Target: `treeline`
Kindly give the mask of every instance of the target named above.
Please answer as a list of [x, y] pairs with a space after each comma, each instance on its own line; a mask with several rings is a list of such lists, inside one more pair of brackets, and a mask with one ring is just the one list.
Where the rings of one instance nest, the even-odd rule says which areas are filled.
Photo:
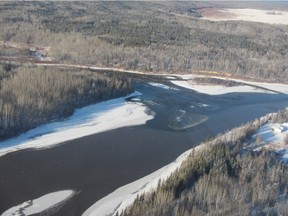
[[277, 81], [288, 81], [288, 27], [284, 25], [273, 25], [240, 21], [220, 22], [212, 22], [193, 18], [200, 15], [197, 10], [198, 4], [191, 2], [172, 3], [150, 2], [6, 2], [1, 2], [1, 6], [0, 39], [19, 42], [39, 44], [43, 46], [51, 46], [50, 57], [56, 60], [72, 62], [80, 62], [89, 63], [111, 67], [117, 67], [155, 72], [185, 73], [197, 70], [205, 70], [223, 72], [227, 72], [243, 78], [256, 78]]
[[149, 193], [138, 196], [133, 205], [116, 215], [126, 216], [131, 215], [135, 216], [140, 215], [174, 216], [203, 215], [286, 215], [288, 211], [287, 200], [288, 202], [288, 166], [280, 161], [276, 153], [266, 150], [259, 152], [248, 151], [243, 148], [250, 137], [261, 125], [268, 121], [272, 122], [284, 116], [286, 119], [288, 115], [287, 109], [277, 114], [268, 115], [264, 118], [256, 120], [241, 127], [218, 137], [211, 141], [206, 143], [205, 147], [197, 151], [193, 151], [186, 161], [184, 161], [179, 169], [175, 172], [164, 182], [159, 181], [157, 189]]
[[281, 123], [279, 124], [286, 123], [288, 122], [288, 108], [285, 109], [280, 111], [272, 115], [271, 115], [270, 119], [271, 117], [271, 122], [276, 123]]
[[195, 83], [203, 85], [221, 85], [229, 87], [238, 86], [242, 85], [244, 84], [236, 81], [231, 80], [227, 80], [221, 79], [206, 77], [196, 77], [198, 78], [193, 78], [193, 80], [191, 80], [188, 82]]
[[124, 74], [120, 74], [105, 72], [92, 72], [88, 70], [66, 68], [43, 66], [18, 66], [6, 64], [0, 66], [0, 139], [7, 138], [13, 136], [51, 120], [61, 119], [72, 114], [75, 109], [89, 104], [125, 95], [132, 91], [130, 79]]

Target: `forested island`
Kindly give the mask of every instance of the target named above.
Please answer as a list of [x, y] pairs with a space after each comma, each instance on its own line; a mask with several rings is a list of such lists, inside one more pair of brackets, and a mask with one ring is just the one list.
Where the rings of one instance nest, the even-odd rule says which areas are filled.
[[75, 109], [94, 103], [126, 95], [132, 92], [132, 88], [130, 80], [125, 74], [119, 74], [111, 72], [96, 72], [83, 69], [79, 69], [43, 66], [30, 66], [10, 64], [2, 64], [0, 68], [0, 139], [3, 139], [14, 136], [47, 122], [66, 118], [72, 114]]

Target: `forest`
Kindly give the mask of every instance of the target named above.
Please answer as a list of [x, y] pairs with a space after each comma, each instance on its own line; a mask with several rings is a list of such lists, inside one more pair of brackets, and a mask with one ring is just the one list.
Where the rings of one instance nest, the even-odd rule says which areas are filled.
[[93, 72], [88, 70], [68, 68], [14, 64], [0, 64], [0, 139], [11, 137], [19, 134], [51, 120], [62, 119], [73, 114], [74, 109], [90, 104], [125, 95], [132, 92], [131, 80], [124, 74], [119, 74], [111, 72]]
[[[172, 2], [80, 1], [0, 1], [0, 140], [10, 138], [45, 123], [63, 119], [73, 114], [76, 109], [94, 103], [126, 95], [133, 91], [131, 78], [136, 75], [97, 70], [55, 66], [53, 63], [77, 65], [85, 65], [133, 70], [157, 74], [170, 74], [215, 73], [229, 77], [261, 81], [288, 83], [288, 26], [240, 21], [214, 22], [202, 19], [198, 8], [215, 6], [223, 8], [234, 5], [230, 3], [222, 4], [218, 3]], [[198, 152], [193, 151], [180, 168], [165, 181], [159, 181], [157, 189], [146, 194], [139, 195], [131, 206], [116, 215], [121, 216], [153, 215], [157, 216], [220, 215], [285, 215], [288, 211], [288, 165], [280, 161], [277, 153], [267, 150], [253, 151], [245, 146], [254, 141], [251, 137], [260, 126], [268, 122], [288, 122], [288, 109], [275, 114], [250, 122], [231, 132], [206, 141], [205, 146]], [[227, 86], [236, 86], [242, 83], [211, 78], [198, 78], [193, 81], [202, 84], [219, 84]], [[40, 47], [45, 53], [39, 53], [36, 47]], [[288, 136], [284, 141], [288, 144]]]
[[286, 215], [288, 211], [287, 201], [288, 183], [288, 165], [279, 160], [279, 155], [273, 151], [268, 150], [256, 151], [252, 151], [245, 147], [251, 142], [256, 142], [250, 138], [260, 126], [268, 122], [287, 122], [288, 116], [288, 110], [286, 109], [272, 115], [268, 115], [264, 118], [255, 120], [231, 131], [206, 142], [204, 147], [198, 151], [193, 151], [187, 159], [182, 163], [181, 167], [177, 170], [165, 181], [159, 182], [156, 190], [146, 194], [139, 195], [132, 205], [117, 215], [126, 216], [131, 215], [135, 216], [140, 215], [174, 216], [203, 215]]
[[[209, 7], [208, 3], [201, 5], [191, 2], [171, 2], [167, 3], [155, 2], [121, 2], [1, 2], [0, 40], [22, 43], [34, 44], [51, 48], [48, 55], [54, 61], [91, 64], [95, 65], [158, 73], [191, 73], [199, 71], [216, 71], [220, 73], [230, 74], [237, 77], [279, 82], [288, 82], [288, 27], [284, 25], [276, 25], [239, 21], [213, 22], [200, 19], [199, 7]], [[8, 54], [2, 50], [0, 58]]]

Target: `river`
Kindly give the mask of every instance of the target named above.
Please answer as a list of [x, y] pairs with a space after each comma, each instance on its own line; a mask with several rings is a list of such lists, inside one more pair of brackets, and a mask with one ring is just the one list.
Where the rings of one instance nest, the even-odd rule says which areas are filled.
[[45, 212], [49, 215], [60, 215], [79, 216], [95, 202], [121, 186], [136, 180], [152, 172], [173, 161], [177, 156], [206, 139], [253, 119], [288, 106], [288, 96], [277, 94], [243, 93], [235, 93], [216, 96], [210, 96], [176, 86], [166, 80], [153, 80], [153, 82], [160, 82], [169, 87], [165, 88], [149, 84], [149, 80], [136, 79], [134, 85], [135, 90], [144, 94], [127, 100], [139, 100], [146, 105], [155, 117], [144, 125], [121, 128], [76, 139], [48, 149], [38, 150], [23, 150], [11, 153], [0, 157], [0, 213], [25, 201], [56, 191], [70, 189], [78, 192], [75, 196], [59, 208]]

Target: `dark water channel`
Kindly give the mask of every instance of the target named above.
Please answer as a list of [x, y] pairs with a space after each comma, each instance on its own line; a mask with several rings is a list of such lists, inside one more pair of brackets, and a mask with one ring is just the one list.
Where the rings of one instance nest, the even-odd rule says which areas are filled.
[[[80, 192], [56, 212], [48, 212], [48, 215], [60, 215], [79, 216], [89, 207], [104, 196], [112, 192], [119, 187], [138, 179], [154, 171], [171, 162], [179, 155], [188, 149], [199, 144], [203, 140], [265, 114], [288, 106], [287, 95], [266, 94], [236, 93], [217, 96], [210, 96], [175, 86], [166, 81], [162, 82], [172, 88], [165, 89], [150, 85], [145, 81], [135, 83], [135, 90], [144, 94], [138, 98], [156, 115], [153, 120], [148, 121], [146, 125], [121, 128], [73, 140], [52, 148], [43, 150], [25, 150], [13, 153], [0, 157], [0, 213], [25, 201], [36, 198], [51, 192], [68, 189]], [[130, 102], [136, 98], [129, 98]], [[179, 89], [175, 91], [172, 87]]]

